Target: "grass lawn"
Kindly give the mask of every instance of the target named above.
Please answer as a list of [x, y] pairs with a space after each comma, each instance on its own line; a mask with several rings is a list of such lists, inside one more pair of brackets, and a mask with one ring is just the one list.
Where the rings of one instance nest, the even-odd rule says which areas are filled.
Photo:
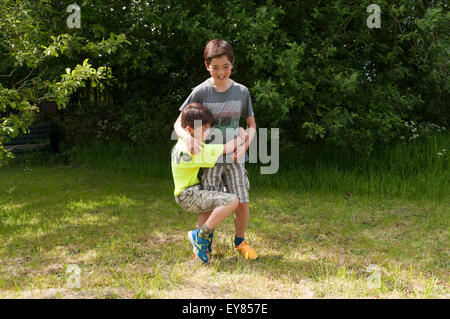
[[[261, 256], [257, 261], [245, 261], [232, 249], [231, 240], [234, 234], [234, 225], [231, 217], [218, 227], [209, 265], [201, 265], [192, 256], [192, 250], [187, 238], [187, 232], [195, 227], [196, 216], [179, 208], [172, 197], [173, 183], [170, 178], [143, 177], [138, 174], [127, 174], [112, 170], [97, 170], [89, 167], [64, 165], [52, 167], [12, 167], [0, 169], [0, 298], [417, 298], [449, 298], [449, 222], [450, 200], [444, 197], [415, 199], [391, 196], [360, 195], [344, 198], [343, 193], [300, 191], [257, 185], [251, 188], [250, 219], [247, 238]], [[73, 263], [79, 267], [79, 288], [76, 287], [76, 274], [67, 272]], [[370, 267], [378, 267], [379, 271], [369, 271]]]

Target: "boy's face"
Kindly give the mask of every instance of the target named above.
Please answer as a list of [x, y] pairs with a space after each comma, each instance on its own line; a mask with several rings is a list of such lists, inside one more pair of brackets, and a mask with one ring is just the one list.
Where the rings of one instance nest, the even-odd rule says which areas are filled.
[[205, 65], [207, 69], [210, 73], [216, 83], [223, 84], [221, 83], [225, 84], [229, 77], [230, 77], [233, 66], [233, 65], [226, 55], [223, 55], [223, 56], [212, 58], [209, 65], [208, 65], [205, 60]]
[[187, 128], [191, 135], [198, 140], [200, 140], [203, 142], [205, 142], [210, 133], [211, 124], [208, 123], [194, 128], [187, 126]]

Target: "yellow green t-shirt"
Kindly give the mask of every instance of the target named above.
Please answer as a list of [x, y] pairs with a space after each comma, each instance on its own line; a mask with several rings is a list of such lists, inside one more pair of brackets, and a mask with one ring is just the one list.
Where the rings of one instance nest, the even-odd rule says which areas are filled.
[[174, 195], [176, 196], [180, 194], [184, 188], [200, 183], [197, 177], [200, 167], [205, 167], [209, 168], [214, 166], [220, 155], [222, 155], [224, 148], [224, 144], [205, 144], [200, 153], [193, 155], [189, 152], [186, 144], [183, 140], [179, 139], [177, 143], [172, 149], [171, 158], [172, 173], [175, 186]]

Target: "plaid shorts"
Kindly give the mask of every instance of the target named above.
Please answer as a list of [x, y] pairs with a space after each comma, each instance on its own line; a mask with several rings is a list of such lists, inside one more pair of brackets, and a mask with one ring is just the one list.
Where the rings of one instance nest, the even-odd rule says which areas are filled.
[[201, 185], [197, 184], [186, 188], [177, 196], [175, 196], [175, 201], [184, 209], [191, 212], [199, 214], [212, 212], [216, 207], [229, 205], [232, 202], [237, 198], [236, 195], [228, 193], [216, 191], [202, 189]]
[[217, 163], [213, 168], [202, 168], [202, 185], [204, 189], [217, 191], [221, 191], [225, 185], [225, 187], [227, 192], [234, 194], [238, 197], [240, 203], [249, 203], [249, 192], [250, 186], [247, 172], [243, 163]]

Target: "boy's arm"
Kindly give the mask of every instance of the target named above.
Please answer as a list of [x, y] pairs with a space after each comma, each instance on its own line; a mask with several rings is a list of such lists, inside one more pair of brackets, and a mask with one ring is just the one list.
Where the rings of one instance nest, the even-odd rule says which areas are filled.
[[243, 144], [236, 148], [236, 149], [233, 156], [235, 162], [239, 162], [243, 157], [248, 149], [253, 139], [256, 134], [256, 123], [255, 118], [256, 117], [252, 116], [246, 119], [247, 126], [247, 130], [246, 130], [248, 137]]
[[239, 129], [239, 135], [234, 139], [225, 144], [224, 147], [223, 154], [227, 154], [232, 152], [236, 149], [241, 145], [245, 145], [244, 144], [246, 140], [246, 132], [244, 129], [240, 128]]
[[191, 136], [189, 132], [182, 128], [181, 123], [181, 112], [180, 114], [176, 121], [174, 125], [174, 129], [178, 137], [183, 139], [187, 145], [191, 154], [197, 154], [201, 151], [201, 147], [203, 147], [203, 144]]

